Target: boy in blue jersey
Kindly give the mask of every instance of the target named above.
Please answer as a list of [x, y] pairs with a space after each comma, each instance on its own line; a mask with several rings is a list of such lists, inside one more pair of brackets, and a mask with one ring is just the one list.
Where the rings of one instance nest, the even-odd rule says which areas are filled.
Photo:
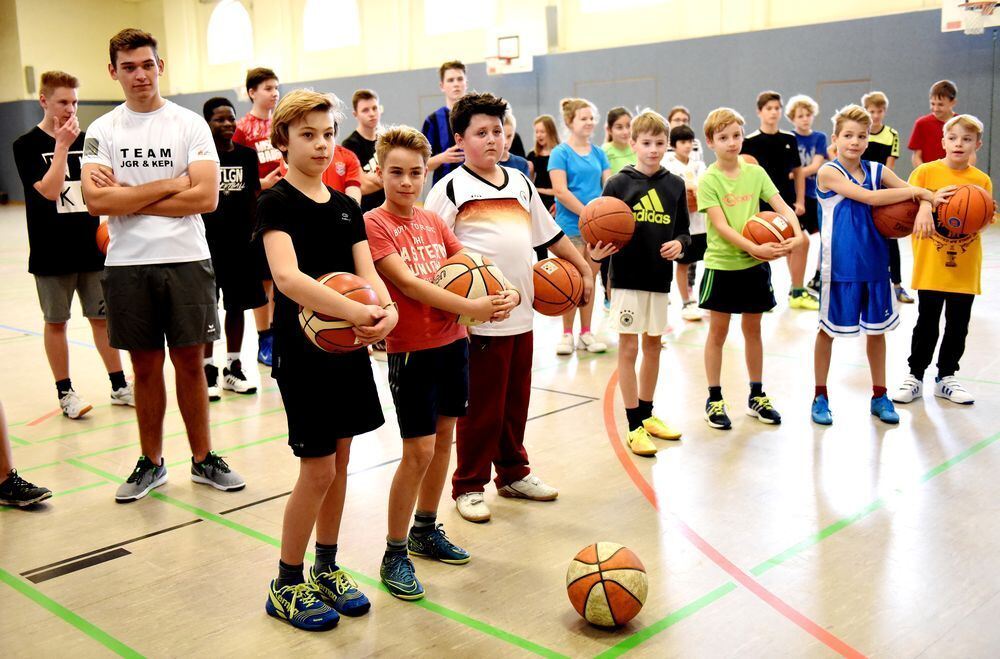
[[427, 164], [428, 171], [433, 171], [433, 182], [436, 183], [453, 170], [460, 166], [465, 158], [461, 148], [457, 146], [450, 125], [449, 115], [456, 102], [467, 93], [466, 66], [460, 61], [454, 60], [443, 63], [439, 68], [440, 88], [445, 96], [445, 104], [426, 117], [421, 131], [431, 144], [433, 154]]
[[[909, 186], [890, 170], [879, 163], [861, 160], [867, 146], [872, 117], [858, 105], [848, 105], [835, 115], [833, 137], [837, 158], [821, 167], [817, 177], [817, 192], [821, 209], [821, 274], [820, 317], [814, 357], [816, 386], [812, 409], [813, 422], [823, 425], [833, 424], [826, 384], [831, 359], [833, 338], [863, 334], [867, 335], [867, 354], [874, 388], [869, 411], [885, 423], [896, 424], [899, 418], [885, 388], [885, 333], [899, 325], [897, 302], [890, 283], [888, 242], [874, 227], [871, 208], [912, 199], [931, 201], [934, 196], [928, 190]], [[914, 233], [926, 233], [925, 223], [918, 223]]]
[[[802, 174], [805, 180], [804, 207], [805, 213], [798, 218], [805, 237], [819, 232], [819, 215], [816, 188], [816, 174], [825, 161], [828, 141], [825, 133], [813, 129], [813, 123], [819, 110], [817, 103], [807, 95], [798, 94], [792, 97], [786, 105], [785, 115], [795, 128], [794, 133], [797, 142]], [[820, 275], [818, 264], [815, 275], [805, 287], [818, 295]], [[808, 250], [804, 256], [808, 261]]]

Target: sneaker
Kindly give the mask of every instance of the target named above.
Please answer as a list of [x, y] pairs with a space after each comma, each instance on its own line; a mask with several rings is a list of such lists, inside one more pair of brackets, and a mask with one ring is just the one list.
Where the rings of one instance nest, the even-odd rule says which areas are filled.
[[155, 464], [143, 454], [139, 459], [133, 471], [128, 478], [118, 489], [115, 496], [116, 502], [125, 503], [136, 501], [144, 497], [153, 489], [167, 482], [168, 478], [166, 467], [162, 457], [159, 465]]
[[114, 389], [111, 394], [110, 397], [112, 405], [123, 406], [128, 406], [135, 407], [133, 384], [128, 382], [125, 386], [118, 389]]
[[878, 417], [883, 422], [889, 424], [899, 424], [899, 417], [895, 410], [892, 401], [884, 394], [877, 398], [872, 398], [870, 406], [871, 414]]
[[731, 429], [731, 421], [727, 414], [725, 400], [714, 401], [708, 400], [706, 404], [705, 418], [709, 426], [718, 429]]
[[480, 492], [469, 492], [459, 495], [456, 499], [456, 507], [460, 515], [466, 520], [471, 522], [480, 523], [489, 521], [491, 517], [490, 511], [484, 500], [484, 493]]
[[965, 405], [970, 405], [974, 403], [974, 399], [970, 393], [965, 389], [955, 376], [947, 376], [936, 380], [934, 394], [938, 397], [945, 398], [954, 403]]
[[318, 589], [320, 598], [335, 609], [340, 614], [352, 617], [361, 616], [368, 612], [371, 606], [369, 599], [357, 588], [357, 584], [347, 572], [339, 568], [333, 571], [317, 572], [316, 566], [310, 568], [308, 581]]
[[573, 354], [574, 348], [573, 335], [570, 333], [564, 333], [556, 346], [556, 354], [564, 356]]
[[222, 457], [217, 455], [214, 451], [209, 451], [204, 461], [200, 463], [195, 462], [192, 455], [191, 480], [197, 483], [209, 485], [221, 491], [235, 491], [243, 489], [246, 485], [244, 479], [229, 467]]
[[544, 483], [536, 476], [529, 474], [529, 475], [506, 485], [498, 489], [498, 495], [509, 498], [522, 498], [537, 501], [550, 501], [555, 500], [558, 496], [558, 490]]
[[689, 300], [683, 304], [681, 314], [683, 320], [690, 321], [701, 321], [703, 318], [702, 310], [698, 307], [698, 303], [694, 300]]
[[909, 403], [922, 396], [922, 381], [910, 373], [899, 386], [890, 399], [895, 402], [904, 404]]
[[642, 425], [640, 427], [627, 433], [626, 437], [629, 448], [634, 454], [642, 456], [652, 456], [656, 454], [658, 450], [653, 442], [649, 433]]
[[790, 293], [788, 299], [790, 308], [795, 309], [819, 311], [819, 301], [805, 289], [796, 293]]
[[818, 297], [820, 295], [821, 285], [821, 281], [818, 272], [805, 286], [806, 290], [813, 295]]
[[644, 428], [650, 436], [665, 440], [679, 440], [683, 433], [670, 426], [656, 416], [651, 416], [642, 422]]
[[443, 524], [436, 524], [433, 529], [423, 533], [415, 533], [411, 530], [407, 539], [407, 551], [412, 555], [434, 559], [447, 564], [460, 565], [468, 563], [471, 558], [469, 552], [451, 542], [443, 530]]
[[424, 590], [415, 574], [415, 569], [410, 558], [404, 552], [392, 553], [387, 552], [384, 556], [380, 568], [380, 579], [391, 595], [399, 599], [411, 601], [420, 599], [424, 597]]
[[910, 304], [914, 303], [914, 300], [907, 292], [902, 286], [895, 286], [895, 295], [898, 302], [906, 304]]
[[276, 580], [272, 580], [269, 589], [269, 595], [265, 607], [266, 612], [271, 616], [288, 623], [294, 627], [308, 631], [326, 631], [336, 626], [340, 618], [337, 612], [319, 599], [319, 593], [315, 585], [307, 582], [278, 588]]
[[762, 395], [749, 398], [748, 403], [747, 415], [753, 417], [766, 424], [777, 425], [781, 423], [781, 416], [773, 407], [769, 399], [766, 395]]
[[26, 481], [17, 474], [16, 470], [11, 469], [6, 478], [0, 485], [0, 505], [24, 507], [37, 503], [49, 498], [53, 495], [49, 489], [35, 485]]
[[585, 350], [591, 353], [604, 353], [607, 349], [607, 345], [594, 337], [592, 333], [588, 332], [580, 335], [576, 346], [578, 350]]
[[823, 425], [832, 425], [833, 421], [827, 396], [821, 395], [815, 398], [812, 404], [811, 415], [813, 423]]
[[218, 382], [218, 370], [216, 366], [212, 365], [205, 365], [204, 369], [205, 369], [209, 401], [214, 402], [221, 399], [221, 391]]
[[258, 342], [259, 348], [258, 350], [257, 361], [262, 364], [269, 367], [272, 365], [273, 334], [265, 337], [259, 337]]
[[92, 406], [84, 401], [74, 390], [70, 389], [64, 395], [60, 397], [59, 402], [63, 415], [71, 419], [78, 419], [82, 417], [92, 409]]
[[606, 298], [605, 298], [603, 303], [603, 307], [605, 311], [610, 311], [611, 307], [611, 303], [610, 299]]
[[223, 375], [222, 388], [240, 394], [254, 394], [257, 390], [256, 386], [250, 383], [242, 371], [241, 367], [240, 360], [234, 360], [230, 366], [223, 369]]

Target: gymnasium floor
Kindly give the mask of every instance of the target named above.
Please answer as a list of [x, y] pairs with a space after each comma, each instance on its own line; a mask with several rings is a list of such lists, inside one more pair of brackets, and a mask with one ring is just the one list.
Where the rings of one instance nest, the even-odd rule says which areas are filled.
[[[487, 494], [494, 521], [476, 526], [460, 519], [446, 494], [439, 514], [453, 540], [470, 550], [474, 560], [462, 568], [415, 559], [428, 598], [416, 604], [395, 600], [376, 585], [384, 543], [387, 492], [401, 450], [382, 363], [376, 365], [388, 423], [377, 432], [355, 439], [339, 558], [373, 600], [373, 612], [320, 635], [296, 631], [264, 614], [265, 589], [275, 570], [282, 511], [298, 467], [288, 448], [278, 392], [264, 369], [260, 396], [227, 395], [211, 407], [214, 445], [249, 482], [245, 491], [225, 494], [188, 480], [186, 436], [172, 394], [164, 427], [171, 481], [137, 504], [115, 505], [112, 493], [139, 456], [134, 411], [105, 404], [109, 387], [84, 319], [70, 322], [72, 373], [76, 389], [96, 405], [84, 421], [59, 416], [39, 333], [42, 325], [32, 279], [25, 271], [26, 239], [22, 206], [0, 207], [0, 360], [4, 364], [0, 387], [20, 472], [56, 495], [34, 511], [0, 509], [0, 650], [3, 656], [251, 656], [295, 652], [331, 656], [544, 656], [823, 657], [840, 655], [898, 657], [996, 657], [1000, 651], [999, 505], [989, 484], [1000, 467], [1000, 377], [998, 371], [1000, 261], [997, 231], [986, 234], [985, 295], [977, 301], [961, 377], [978, 401], [967, 409], [931, 397], [901, 409], [899, 427], [884, 426], [868, 415], [869, 384], [862, 340], [837, 342], [830, 386], [836, 426], [822, 430], [809, 422], [815, 314], [779, 308], [765, 318], [765, 386], [786, 421], [770, 428], [742, 415], [746, 386], [740, 335], [734, 326], [724, 368], [724, 384], [735, 426], [731, 432], [709, 430], [701, 418], [705, 395], [701, 350], [706, 324], [684, 324], [675, 305], [656, 398], [658, 412], [686, 433], [651, 460], [632, 456], [619, 439], [625, 423], [615, 387], [616, 353], [558, 358], [553, 351], [560, 329], [554, 319], [538, 319], [533, 394], [527, 440], [535, 472], [562, 491], [555, 503], [511, 501]], [[565, 567], [580, 547], [601, 539], [632, 547], [649, 571], [649, 597], [640, 616], [620, 630], [590, 628], [573, 610], [564, 592]], [[916, 306], [907, 306], [889, 345], [890, 386], [902, 377]], [[780, 300], [787, 289], [787, 268], [778, 263], [774, 284]], [[331, 396], [350, 383], [328, 383]], [[904, 273], [909, 271], [909, 248], [904, 246]]]

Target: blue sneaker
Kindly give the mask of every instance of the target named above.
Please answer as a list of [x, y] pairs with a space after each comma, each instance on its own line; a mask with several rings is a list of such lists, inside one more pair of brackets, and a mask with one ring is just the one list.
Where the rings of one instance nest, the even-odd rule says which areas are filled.
[[269, 589], [269, 595], [265, 607], [268, 614], [297, 628], [308, 631], [324, 631], [334, 628], [339, 621], [340, 615], [318, 598], [319, 593], [314, 585], [308, 582], [277, 588], [276, 580], [272, 580]]
[[814, 423], [822, 425], [832, 425], [833, 421], [827, 397], [821, 394], [814, 399], [812, 406], [811, 416]]
[[340, 614], [352, 617], [360, 616], [368, 612], [371, 605], [369, 599], [358, 589], [355, 580], [343, 570], [338, 568], [334, 571], [317, 572], [316, 567], [312, 566], [309, 573], [309, 583], [315, 585], [322, 600], [331, 606]]
[[899, 417], [894, 408], [893, 404], [886, 394], [876, 398], [872, 398], [870, 408], [871, 414], [878, 417], [883, 422], [889, 424], [899, 424]]
[[411, 530], [408, 536], [407, 547], [409, 554], [438, 560], [447, 564], [459, 565], [469, 563], [471, 556], [467, 551], [453, 544], [443, 530], [443, 524], [437, 524], [432, 530], [421, 534], [416, 534]]
[[380, 569], [380, 577], [382, 582], [393, 596], [403, 600], [413, 601], [424, 597], [424, 590], [415, 574], [415, 569], [411, 560], [405, 553], [399, 552], [387, 553], [383, 557]]
[[268, 367], [272, 366], [273, 335], [269, 335], [265, 337], [259, 337], [258, 344], [259, 346], [257, 358], [258, 362]]

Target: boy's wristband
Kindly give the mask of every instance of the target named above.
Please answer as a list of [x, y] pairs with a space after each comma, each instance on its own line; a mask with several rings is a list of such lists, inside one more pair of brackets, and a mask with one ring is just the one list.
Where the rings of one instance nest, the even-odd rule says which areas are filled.
[[383, 309], [387, 309], [391, 307], [398, 307], [397, 303], [394, 301], [390, 301], [390, 302], [382, 306]]

